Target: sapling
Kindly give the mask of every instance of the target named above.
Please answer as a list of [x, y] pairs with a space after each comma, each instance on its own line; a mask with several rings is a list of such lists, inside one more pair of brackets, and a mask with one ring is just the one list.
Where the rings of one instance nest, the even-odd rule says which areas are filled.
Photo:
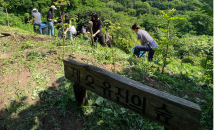
[[[174, 8], [170, 10], [168, 10], [168, 13], [166, 13], [163, 11], [161, 11], [162, 15], [160, 15], [164, 18], [167, 23], [167, 27], [165, 29], [161, 29], [166, 32], [167, 32], [167, 38], [163, 37], [162, 39], [163, 43], [161, 44], [166, 45], [166, 49], [165, 51], [163, 64], [162, 69], [162, 74], [164, 71], [165, 66], [166, 68], [166, 63], [169, 47], [170, 45], [175, 44], [169, 39], [170, 35], [169, 33], [170, 29], [170, 22], [173, 20], [179, 19], [183, 19], [185, 18], [178, 17], [174, 17], [175, 8], [174, 10]], [[164, 43], [166, 44], [163, 44]]]
[[[118, 22], [116, 23], [115, 24], [110, 21], [111, 20], [106, 19], [104, 22], [105, 25], [106, 23], [106, 25], [109, 29], [109, 33], [112, 34], [112, 39], [113, 37], [113, 33], [117, 32], [117, 37], [118, 35], [118, 30], [122, 29], [121, 28], [119, 23]], [[116, 53], [113, 47], [112, 48], [112, 53], [113, 63], [112, 63], [114, 66], [114, 72], [115, 70], [115, 61]], [[112, 40], [114, 40], [113, 38]]]
[[[61, 6], [65, 6], [70, 5], [70, 1], [64, 0], [57, 0], [57, 1], [53, 3], [59, 8], [60, 14], [61, 16]], [[65, 46], [64, 48], [65, 44], [65, 38], [64, 33], [63, 34], [63, 57], [64, 59], [65, 51]], [[61, 23], [62, 29], [63, 27], [63, 32], [64, 32], [65, 26], [70, 26], [66, 23], [62, 24]], [[63, 23], [64, 20], [65, 22], [65, 17], [63, 17], [62, 22]]]

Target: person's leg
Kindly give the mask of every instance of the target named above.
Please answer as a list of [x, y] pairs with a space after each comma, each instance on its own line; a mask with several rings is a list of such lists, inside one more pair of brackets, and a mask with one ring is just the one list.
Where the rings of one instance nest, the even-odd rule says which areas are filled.
[[48, 30], [48, 35], [51, 36], [51, 28], [50, 23], [52, 22], [47, 22]]
[[83, 37], [86, 43], [88, 41], [88, 37], [87, 36], [83, 36]]
[[72, 33], [73, 32], [69, 31], [66, 33], [68, 34], [68, 38], [71, 40], [73, 40]]
[[52, 34], [50, 35], [54, 36], [54, 29], [53, 24], [54, 23], [50, 22], [51, 24], [51, 28]]
[[151, 49], [148, 54], [148, 61], [153, 61], [153, 56], [155, 52], [155, 50], [151, 48]]
[[107, 42], [108, 47], [112, 48], [111, 47], [111, 43], [109, 39]]
[[76, 34], [73, 34], [73, 40], [77, 41], [76, 40]]
[[58, 37], [62, 38], [63, 28], [59, 29], [58, 33]]
[[42, 34], [42, 25], [41, 24], [37, 25], [39, 26], [39, 34]]
[[98, 38], [101, 45], [101, 46], [105, 47], [106, 46], [104, 42], [103, 36], [99, 36]]
[[138, 58], [140, 54], [140, 51], [150, 51], [151, 48], [148, 46], [135, 46], [134, 49], [134, 53]]

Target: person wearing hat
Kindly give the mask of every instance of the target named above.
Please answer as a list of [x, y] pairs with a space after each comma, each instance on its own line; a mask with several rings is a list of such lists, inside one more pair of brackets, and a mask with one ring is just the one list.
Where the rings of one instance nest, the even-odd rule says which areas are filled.
[[90, 21], [89, 20], [89, 25], [93, 26], [92, 27], [93, 32], [92, 37], [94, 38], [94, 42], [98, 41], [97, 40], [97, 37], [99, 39], [101, 46], [105, 47], [106, 46], [104, 42], [103, 35], [102, 30], [101, 32], [102, 24], [102, 20], [98, 17], [97, 13], [92, 13], [92, 17]]
[[52, 5], [48, 12], [47, 17], [48, 31], [48, 35], [52, 36], [50, 35], [54, 36], [54, 31], [53, 22], [57, 22], [58, 21], [53, 19], [53, 14], [54, 10], [58, 10], [57, 9], [54, 5]]
[[42, 25], [41, 17], [41, 13], [39, 12], [38, 11], [35, 7], [32, 11], [32, 15], [31, 13], [32, 18], [34, 18], [33, 22], [33, 26], [35, 33], [36, 31], [36, 26], [39, 26], [39, 33], [42, 34], [42, 27], [41, 23]]
[[88, 25], [84, 25], [84, 27], [82, 27], [83, 38], [87, 41], [84, 42], [88, 42], [90, 39], [87, 34], [87, 33], [91, 33], [90, 32], [86, 32], [87, 26], [88, 28]]

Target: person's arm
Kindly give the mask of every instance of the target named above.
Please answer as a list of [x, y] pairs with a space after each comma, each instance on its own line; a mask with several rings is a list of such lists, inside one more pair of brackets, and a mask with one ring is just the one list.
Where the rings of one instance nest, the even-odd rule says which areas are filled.
[[83, 34], [88, 33], [88, 32], [83, 31]]

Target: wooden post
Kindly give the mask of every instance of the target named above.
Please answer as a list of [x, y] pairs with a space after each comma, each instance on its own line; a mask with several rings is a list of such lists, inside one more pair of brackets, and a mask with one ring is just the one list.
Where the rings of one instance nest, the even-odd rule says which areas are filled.
[[89, 24], [91, 29], [91, 35], [92, 45], [91, 46], [95, 45], [94, 44], [93, 42], [94, 42], [93, 36], [92, 38], [93, 33], [92, 26], [93, 28], [93, 24], [90, 20]]
[[170, 130], [170, 129], [164, 126], [164, 130]]
[[6, 7], [7, 20], [8, 22], [8, 28], [9, 26], [9, 22], [7, 9]]
[[87, 104], [88, 100], [86, 89], [87, 88], [85, 88], [81, 86], [80, 85], [79, 83], [75, 82], [73, 86], [76, 99], [78, 108], [79, 106], [83, 106]]
[[93, 35], [92, 26], [91, 27], [91, 35], [92, 43], [92, 47], [94, 44], [94, 40], [92, 36]]

